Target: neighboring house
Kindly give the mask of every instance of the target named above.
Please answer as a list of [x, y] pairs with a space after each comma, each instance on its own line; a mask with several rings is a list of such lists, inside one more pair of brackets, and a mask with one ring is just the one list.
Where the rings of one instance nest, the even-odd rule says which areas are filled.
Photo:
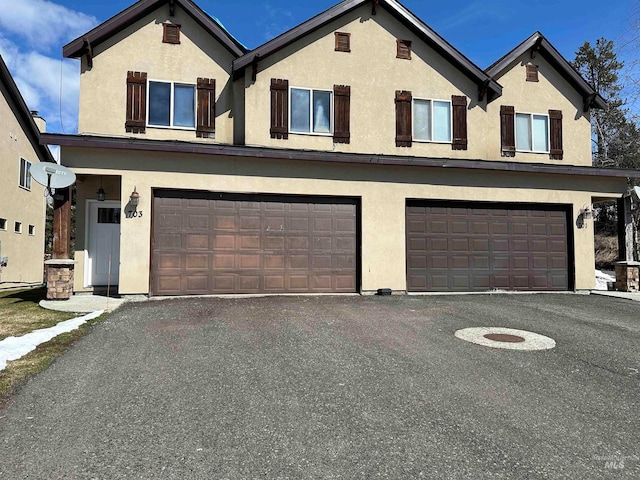
[[[120, 294], [172, 295], [234, 293], [374, 292], [383, 287], [396, 291], [561, 290], [594, 288], [593, 224], [583, 214], [597, 200], [620, 198], [634, 172], [591, 168], [590, 110], [604, 107], [604, 101], [538, 32], [487, 70], [480, 69], [395, 0], [346, 0], [250, 52], [190, 0], [142, 0], [64, 47], [64, 57], [81, 59], [79, 135], [45, 135], [45, 142], [61, 145], [63, 163], [78, 174], [75, 291], [89, 291], [108, 282], [119, 285]], [[96, 193], [102, 189], [108, 196], [100, 202]]]
[[48, 148], [39, 142], [40, 129], [44, 130], [45, 122], [34, 112], [30, 112], [1, 56], [0, 58], [0, 120], [0, 168], [2, 172], [0, 176], [0, 289], [30, 285], [43, 283], [45, 221], [46, 203], [44, 188], [31, 179], [30, 169], [39, 162], [55, 162]]

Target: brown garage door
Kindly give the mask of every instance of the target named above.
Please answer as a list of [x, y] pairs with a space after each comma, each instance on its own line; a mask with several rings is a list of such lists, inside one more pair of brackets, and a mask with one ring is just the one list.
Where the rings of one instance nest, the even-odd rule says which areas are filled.
[[357, 288], [357, 208], [355, 199], [345, 199], [226, 194], [204, 192], [164, 191], [156, 190], [154, 197], [152, 259], [152, 294], [157, 295], [175, 295], [245, 293], [355, 292]]
[[407, 287], [409, 291], [483, 291], [493, 289], [518, 290], [568, 290], [572, 283], [569, 266], [568, 218], [567, 209], [563, 206], [437, 202], [412, 201], [407, 203], [406, 216], [407, 242]]

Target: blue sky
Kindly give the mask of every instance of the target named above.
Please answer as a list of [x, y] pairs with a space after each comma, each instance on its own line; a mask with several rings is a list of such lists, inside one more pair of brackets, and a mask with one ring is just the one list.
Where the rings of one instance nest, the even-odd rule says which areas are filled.
[[[640, 26], [640, 0], [617, 0], [606, 2], [591, 0], [461, 0], [455, 2], [442, 2], [433, 0], [403, 0], [403, 4], [481, 68], [488, 66], [537, 30], [541, 31], [569, 61], [573, 60], [576, 50], [586, 41], [593, 43], [600, 37], [610, 39], [622, 46], [633, 34], [633, 24]], [[133, 4], [133, 0], [0, 0], [4, 7], [0, 16], [0, 51], [30, 108], [40, 111], [48, 123], [48, 131], [70, 133], [77, 132], [77, 116], [79, 65], [77, 60], [62, 60], [61, 51], [63, 45]], [[337, 0], [195, 0], [210, 15], [217, 17], [234, 36], [249, 48], [253, 48], [336, 4]], [[621, 56], [628, 59], [637, 54], [630, 48], [621, 52]]]

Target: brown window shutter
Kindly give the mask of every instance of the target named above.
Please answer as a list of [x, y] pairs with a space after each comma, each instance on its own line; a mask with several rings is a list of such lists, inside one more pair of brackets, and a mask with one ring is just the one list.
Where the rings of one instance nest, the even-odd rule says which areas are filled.
[[506, 106], [502, 105], [500, 109], [501, 133], [501, 146], [502, 156], [515, 156], [515, 110], [513, 106]]
[[181, 26], [176, 24], [163, 23], [163, 43], [176, 44], [180, 44], [180, 30]]
[[411, 48], [412, 42], [408, 40], [403, 40], [397, 39], [397, 58], [404, 59], [411, 59]]
[[412, 95], [410, 91], [396, 91], [395, 103], [396, 105], [396, 147], [412, 147]]
[[197, 121], [196, 136], [200, 138], [214, 138], [215, 130], [215, 109], [216, 87], [216, 83], [215, 79], [203, 78], [197, 78]]
[[146, 121], [147, 73], [143, 72], [139, 72], [129, 71], [127, 75], [127, 94], [126, 117], [125, 128], [128, 133], [140, 134], [145, 133]]
[[338, 85], [334, 85], [334, 129], [333, 142], [349, 144], [350, 142], [350, 86]]
[[453, 133], [452, 150], [467, 150], [468, 143], [467, 128], [467, 96], [460, 96], [452, 95], [452, 102], [453, 128]]
[[528, 64], [526, 66], [526, 81], [531, 82], [538, 82], [538, 65]]
[[350, 33], [339, 32], [335, 32], [335, 51], [346, 52], [350, 52]]
[[288, 86], [289, 88], [288, 80], [278, 79], [271, 79], [271, 126], [270, 130], [271, 138], [284, 139], [288, 139]]
[[563, 160], [563, 150], [562, 127], [562, 111], [556, 110], [549, 110], [550, 127], [550, 159], [555, 160]]

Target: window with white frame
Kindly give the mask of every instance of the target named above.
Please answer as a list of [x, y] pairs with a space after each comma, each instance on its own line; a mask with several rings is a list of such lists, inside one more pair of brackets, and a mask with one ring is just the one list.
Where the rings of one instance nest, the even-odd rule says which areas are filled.
[[35, 234], [35, 226], [33, 225], [29, 225], [28, 228], [28, 233], [30, 236], [34, 236]]
[[17, 233], [21, 234], [22, 232], [22, 223], [16, 221], [14, 224], [14, 232]]
[[25, 188], [23, 189], [31, 190], [31, 175], [30, 171], [31, 167], [31, 162], [30, 162], [22, 158], [20, 160], [20, 174], [19, 183], [20, 187]]
[[331, 134], [332, 128], [331, 116], [332, 104], [332, 92], [325, 90], [317, 90], [305, 88], [292, 87], [290, 90], [290, 123], [289, 130], [294, 133]]
[[6, 231], [7, 227], [7, 219], [3, 218], [0, 218], [0, 230], [2, 231]]
[[516, 113], [515, 118], [515, 139], [517, 151], [547, 153], [549, 152], [549, 115], [526, 113]]
[[436, 142], [450, 143], [452, 138], [452, 126], [451, 101], [423, 99], [413, 99], [413, 140], [417, 141]]
[[195, 129], [195, 114], [196, 110], [195, 105], [195, 85], [172, 82], [154, 81], [150, 80], [148, 83], [148, 126]]

